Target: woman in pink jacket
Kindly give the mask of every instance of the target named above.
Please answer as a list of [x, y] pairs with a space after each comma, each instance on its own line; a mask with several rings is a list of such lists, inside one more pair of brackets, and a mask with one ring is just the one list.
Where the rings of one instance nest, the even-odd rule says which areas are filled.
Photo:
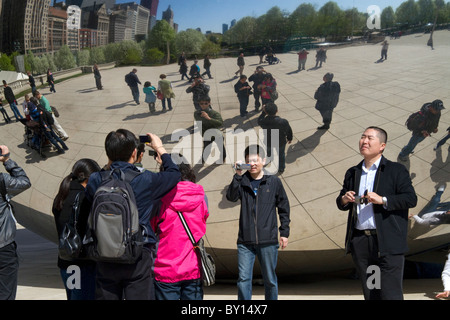
[[178, 164], [181, 174], [181, 180], [174, 189], [173, 189], [161, 199], [161, 207], [157, 216], [152, 219], [152, 226], [159, 238], [158, 250], [154, 266], [155, 288], [155, 295], [157, 300], [203, 300], [203, 290], [198, 257], [176, 212], [181, 211], [196, 241], [205, 235], [206, 229], [206, 221], [209, 216], [206, 197], [203, 187], [196, 183], [195, 173], [185, 159], [182, 163]]

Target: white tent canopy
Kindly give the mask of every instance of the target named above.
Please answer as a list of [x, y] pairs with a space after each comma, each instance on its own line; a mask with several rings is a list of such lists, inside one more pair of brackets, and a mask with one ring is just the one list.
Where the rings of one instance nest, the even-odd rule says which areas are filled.
[[[21, 80], [28, 79], [28, 75], [23, 73], [12, 71], [0, 71], [0, 81], [6, 80], [7, 83], [11, 83], [17, 81], [17, 80]], [[0, 84], [1, 86], [1, 82]]]

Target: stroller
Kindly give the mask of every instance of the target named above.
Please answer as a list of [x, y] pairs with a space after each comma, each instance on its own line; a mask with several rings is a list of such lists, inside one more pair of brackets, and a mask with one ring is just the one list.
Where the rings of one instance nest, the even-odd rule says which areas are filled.
[[19, 120], [24, 126], [25, 130], [24, 137], [26, 145], [33, 149], [37, 151], [42, 158], [46, 158], [43, 152], [43, 148], [46, 146], [47, 140], [43, 131], [38, 122], [24, 118]]
[[276, 64], [281, 63], [281, 60], [275, 56], [276, 55], [270, 56], [266, 55], [265, 61], [270, 65], [272, 64]]

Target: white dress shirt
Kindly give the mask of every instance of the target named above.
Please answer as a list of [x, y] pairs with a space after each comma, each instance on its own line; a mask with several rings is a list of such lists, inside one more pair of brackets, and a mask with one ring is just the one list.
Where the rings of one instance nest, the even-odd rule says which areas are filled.
[[[373, 204], [371, 203], [366, 204], [357, 204], [357, 223], [356, 228], [360, 230], [371, 229], [376, 229], [376, 225], [374, 217]], [[374, 183], [377, 170], [381, 160], [381, 156], [370, 168], [365, 168], [365, 162], [363, 161], [362, 167], [362, 171], [358, 193], [358, 195], [362, 197], [364, 195], [365, 191], [369, 192], [373, 192]]]

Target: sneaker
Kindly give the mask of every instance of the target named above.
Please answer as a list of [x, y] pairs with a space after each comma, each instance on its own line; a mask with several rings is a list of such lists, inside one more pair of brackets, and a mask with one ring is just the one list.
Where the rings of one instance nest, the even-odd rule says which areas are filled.
[[436, 146], [432, 149], [435, 151], [439, 149], [440, 147], [441, 146]]
[[443, 185], [439, 186], [440, 187], [436, 190], [439, 191], [443, 192], [444, 191], [446, 186], [444, 185]]

